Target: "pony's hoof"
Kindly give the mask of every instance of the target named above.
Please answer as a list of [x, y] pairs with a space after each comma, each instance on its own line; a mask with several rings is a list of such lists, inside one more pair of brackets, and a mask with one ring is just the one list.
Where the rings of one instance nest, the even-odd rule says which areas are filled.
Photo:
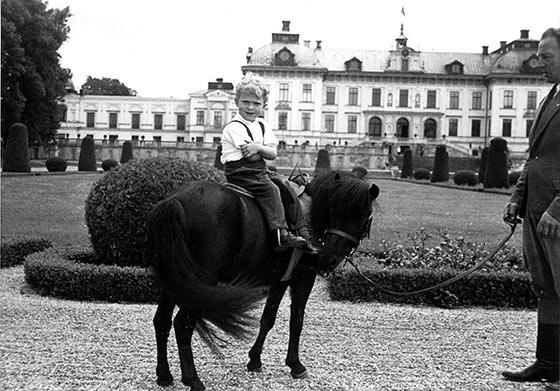
[[160, 386], [165, 387], [171, 385], [173, 382], [173, 377], [170, 372], [167, 374], [158, 376], [156, 381], [159, 387]]
[[262, 371], [262, 367], [263, 367], [261, 362], [256, 362], [250, 361], [247, 365], [247, 370], [250, 372], [257, 372], [257, 373]]
[[294, 373], [293, 370], [291, 374], [294, 379], [304, 379], [309, 378], [309, 375], [307, 370], [302, 371], [304, 372], [298, 373]]
[[189, 379], [187, 380], [183, 379], [182, 382], [186, 387], [190, 386], [191, 390], [192, 391], [202, 391], [206, 389], [203, 383], [198, 379]]

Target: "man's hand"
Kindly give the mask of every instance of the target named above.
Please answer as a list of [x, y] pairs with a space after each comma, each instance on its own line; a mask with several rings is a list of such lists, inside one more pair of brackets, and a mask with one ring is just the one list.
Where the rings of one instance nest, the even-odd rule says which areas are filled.
[[537, 233], [542, 236], [551, 238], [560, 239], [560, 222], [553, 217], [547, 212], [544, 212], [537, 226]]
[[506, 206], [503, 213], [503, 218], [504, 222], [509, 224], [513, 224], [517, 223], [517, 219], [519, 211], [519, 203], [509, 202]]

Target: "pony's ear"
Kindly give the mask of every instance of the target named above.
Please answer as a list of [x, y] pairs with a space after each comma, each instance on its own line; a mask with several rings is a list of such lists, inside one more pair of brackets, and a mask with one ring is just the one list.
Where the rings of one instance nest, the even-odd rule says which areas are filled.
[[334, 177], [335, 180], [340, 180], [340, 174], [337, 172]]
[[372, 200], [374, 200], [378, 197], [379, 193], [379, 187], [376, 185], [372, 183], [372, 184], [369, 190]]

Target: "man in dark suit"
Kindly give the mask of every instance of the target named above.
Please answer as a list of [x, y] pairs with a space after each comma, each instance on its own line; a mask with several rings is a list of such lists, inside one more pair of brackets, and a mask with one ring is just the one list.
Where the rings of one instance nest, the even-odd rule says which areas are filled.
[[529, 139], [529, 155], [511, 198], [504, 211], [503, 217], [505, 222], [513, 222], [518, 216], [523, 217], [523, 250], [525, 262], [530, 272], [533, 290], [538, 298], [538, 319], [536, 353], [536, 361], [528, 367], [518, 372], [503, 371], [502, 375], [508, 380], [521, 382], [538, 381], [549, 381], [548, 389], [558, 389], [559, 368], [560, 278], [560, 96], [558, 85], [560, 81], [560, 29], [550, 29], [544, 31], [538, 46], [539, 64], [547, 80], [555, 85], [539, 106]]

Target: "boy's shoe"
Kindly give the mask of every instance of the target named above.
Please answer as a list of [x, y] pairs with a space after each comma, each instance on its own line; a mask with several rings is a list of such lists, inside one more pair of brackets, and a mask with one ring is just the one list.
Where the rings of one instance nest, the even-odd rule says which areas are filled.
[[289, 232], [287, 228], [281, 228], [276, 231], [278, 246], [277, 244], [276, 250], [279, 251], [285, 250], [291, 248], [298, 248], [303, 249], [307, 246], [307, 241], [303, 238], [299, 236], [294, 235], [290, 232]]
[[312, 254], [317, 254], [320, 252], [319, 248], [318, 248], [312, 244], [312, 239], [309, 231], [307, 226], [303, 226], [297, 230], [297, 234], [303, 238], [307, 241], [307, 245], [304, 249], [305, 252]]

